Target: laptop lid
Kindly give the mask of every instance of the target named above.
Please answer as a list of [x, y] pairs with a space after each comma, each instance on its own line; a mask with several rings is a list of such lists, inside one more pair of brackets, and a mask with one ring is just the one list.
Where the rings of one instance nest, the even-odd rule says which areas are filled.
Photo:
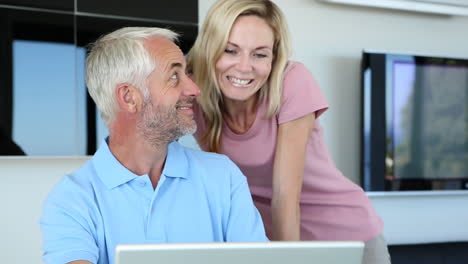
[[299, 242], [263, 242], [241, 243], [205, 243], [183, 244], [153, 244], [119, 245], [116, 247], [115, 264], [148, 264], [152, 263], [163, 264], [261, 264], [311, 264], [315, 263], [320, 264], [361, 264], [363, 255], [364, 243], [356, 241], [349, 242], [333, 241], [303, 241]]

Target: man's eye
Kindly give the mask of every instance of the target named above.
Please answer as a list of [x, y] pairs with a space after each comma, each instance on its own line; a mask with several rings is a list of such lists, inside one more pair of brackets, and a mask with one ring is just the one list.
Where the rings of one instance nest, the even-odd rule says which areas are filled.
[[178, 78], [178, 73], [174, 73], [174, 74], [170, 76], [170, 79], [173, 79], [177, 80]]

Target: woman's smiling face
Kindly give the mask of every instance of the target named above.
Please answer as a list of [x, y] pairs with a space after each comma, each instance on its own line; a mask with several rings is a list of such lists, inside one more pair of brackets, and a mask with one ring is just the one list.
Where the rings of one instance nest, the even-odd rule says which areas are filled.
[[266, 82], [270, 74], [272, 65], [273, 55], [274, 35], [272, 30], [266, 22], [260, 17], [253, 15], [247, 15], [238, 17], [232, 27], [224, 53], [216, 63], [216, 73], [223, 97], [227, 100], [242, 101], [246, 101], [254, 97], [257, 92]]

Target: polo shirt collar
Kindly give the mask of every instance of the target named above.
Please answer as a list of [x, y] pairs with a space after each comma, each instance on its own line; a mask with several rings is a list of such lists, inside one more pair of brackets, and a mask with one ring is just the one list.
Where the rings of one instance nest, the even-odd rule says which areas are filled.
[[189, 178], [189, 164], [186, 152], [184, 148], [176, 140], [168, 145], [168, 153], [165, 164], [162, 174], [167, 177], [178, 178]]
[[[119, 162], [111, 152], [107, 144], [108, 139], [106, 138], [101, 144], [99, 148], [96, 152], [92, 160], [94, 166], [97, 174], [106, 187], [110, 189], [126, 183], [134, 179], [139, 176], [129, 170]], [[167, 177], [178, 178], [188, 178], [188, 161], [183, 147], [177, 142], [171, 142], [168, 147], [168, 152], [162, 174]]]
[[120, 185], [128, 182], [134, 179], [139, 176], [129, 170], [120, 163], [111, 152], [108, 145], [108, 138], [106, 138], [101, 144], [99, 148], [96, 152], [93, 158], [93, 164], [95, 168], [96, 172], [98, 176], [107, 188], [111, 189]]

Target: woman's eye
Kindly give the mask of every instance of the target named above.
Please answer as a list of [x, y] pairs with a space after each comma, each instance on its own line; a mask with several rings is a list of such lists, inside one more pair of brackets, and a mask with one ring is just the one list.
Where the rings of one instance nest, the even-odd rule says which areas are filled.
[[260, 58], [265, 58], [268, 56], [265, 54], [261, 53], [257, 53], [256, 52], [255, 57]]
[[225, 49], [225, 53], [232, 54], [236, 54], [236, 51], [231, 49]]

